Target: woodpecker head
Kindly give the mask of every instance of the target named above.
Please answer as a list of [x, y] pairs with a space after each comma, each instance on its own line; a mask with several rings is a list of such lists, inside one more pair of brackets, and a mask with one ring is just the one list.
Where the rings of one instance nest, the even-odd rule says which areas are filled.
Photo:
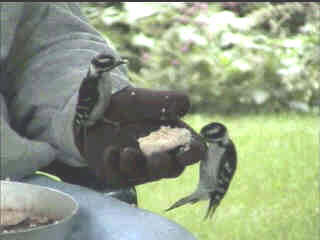
[[200, 134], [204, 139], [206, 142], [215, 143], [227, 144], [229, 140], [227, 129], [223, 124], [215, 122], [214, 122], [205, 126], [201, 129]]
[[90, 69], [90, 74], [95, 75], [100, 75], [104, 72], [108, 72], [120, 65], [122, 64], [126, 64], [128, 62], [125, 60], [115, 60], [117, 59], [113, 56], [109, 54], [103, 53], [101, 53], [99, 54], [91, 60]]

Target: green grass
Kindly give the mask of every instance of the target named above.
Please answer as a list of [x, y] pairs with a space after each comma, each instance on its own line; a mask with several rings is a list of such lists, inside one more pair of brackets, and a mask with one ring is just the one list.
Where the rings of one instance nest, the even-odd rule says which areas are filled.
[[206, 201], [192, 205], [186, 205], [170, 212], [164, 212], [165, 209], [178, 199], [192, 192], [196, 187], [198, 179], [198, 164], [190, 167], [178, 178], [160, 181], [143, 185], [138, 187], [140, 208], [144, 208], [164, 216], [182, 225], [195, 235], [199, 240], [249, 240], [253, 239], [292, 240], [313, 240], [320, 239], [319, 170], [319, 123], [316, 116], [300, 116], [291, 114], [232, 117], [192, 115], [184, 119], [198, 132], [203, 125], [212, 121], [223, 122], [228, 127], [230, 136], [235, 142], [238, 153], [238, 169], [228, 192], [211, 220], [203, 221], [203, 217], [206, 213], [207, 205]]

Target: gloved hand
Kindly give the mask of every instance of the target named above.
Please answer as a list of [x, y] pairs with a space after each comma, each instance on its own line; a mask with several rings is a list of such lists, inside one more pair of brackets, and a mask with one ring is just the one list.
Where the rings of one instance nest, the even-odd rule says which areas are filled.
[[[188, 112], [190, 105], [188, 98], [185, 94], [173, 91], [156, 91], [139, 88], [128, 87], [114, 94], [111, 98], [110, 104], [105, 113], [105, 118], [112, 122], [117, 123], [117, 125], [109, 124], [99, 121], [94, 126], [87, 128], [87, 136], [83, 137], [75, 137], [75, 141], [83, 157], [87, 159], [90, 168], [100, 181], [110, 187], [127, 187], [161, 179], [162, 178], [173, 178], [179, 176], [187, 165], [195, 163], [204, 158], [206, 148], [199, 135], [179, 118], [183, 116]], [[192, 139], [189, 149], [178, 148], [165, 152], [160, 152], [149, 157], [145, 157], [142, 152], [137, 141], [138, 138], [146, 135], [162, 126], [168, 126], [186, 128], [190, 130], [192, 134]]]

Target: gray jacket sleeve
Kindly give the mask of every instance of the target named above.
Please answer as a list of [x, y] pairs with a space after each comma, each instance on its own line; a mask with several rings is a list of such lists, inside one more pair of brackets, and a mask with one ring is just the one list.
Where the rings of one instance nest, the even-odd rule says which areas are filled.
[[[11, 121], [1, 118], [1, 148], [5, 147], [5, 151], [1, 151], [1, 177], [12, 175], [8, 169], [20, 168], [18, 161], [35, 162], [33, 170], [57, 158], [72, 166], [86, 166], [86, 161], [80, 155], [74, 143], [72, 129], [72, 123], [75, 112], [78, 90], [88, 68], [91, 58], [101, 51], [114, 55], [118, 55], [106, 42], [96, 30], [88, 24], [76, 3], [0, 3], [1, 32], [0, 59], [1, 72], [0, 79], [0, 90], [5, 99]], [[113, 88], [109, 90], [114, 93], [130, 85], [125, 67], [121, 66], [112, 71], [111, 78], [104, 81], [111, 81]], [[18, 175], [26, 175], [31, 171], [20, 169]], [[10, 143], [10, 138], [15, 144]]]

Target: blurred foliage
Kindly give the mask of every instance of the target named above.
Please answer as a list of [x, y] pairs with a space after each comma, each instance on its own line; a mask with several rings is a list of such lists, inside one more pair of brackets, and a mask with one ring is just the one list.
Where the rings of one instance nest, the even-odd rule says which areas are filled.
[[315, 2], [278, 3], [274, 2], [249, 3], [237, 2], [210, 3], [200, 2], [140, 3], [122, 2], [92, 2], [82, 4], [83, 10], [91, 22], [106, 38], [110, 40], [119, 53], [130, 60], [129, 68], [132, 81], [141, 87], [150, 87], [158, 89], [169, 89], [187, 91], [194, 106], [192, 110], [215, 111], [226, 113], [237, 112], [295, 110], [305, 112], [319, 112], [320, 98], [319, 90], [320, 82], [320, 4]]

